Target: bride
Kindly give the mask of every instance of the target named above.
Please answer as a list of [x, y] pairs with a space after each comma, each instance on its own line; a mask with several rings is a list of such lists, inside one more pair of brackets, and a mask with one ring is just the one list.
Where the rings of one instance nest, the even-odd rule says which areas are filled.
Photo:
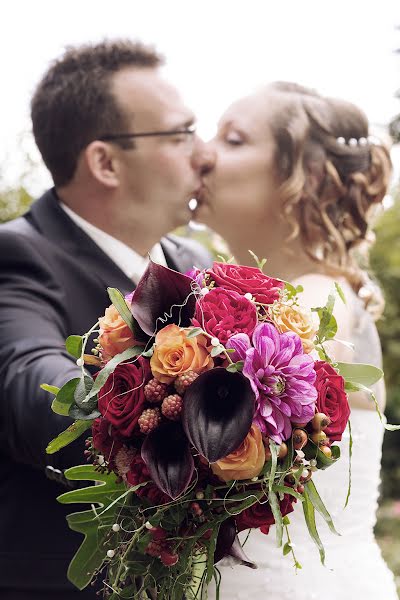
[[[365, 259], [371, 213], [385, 196], [391, 168], [388, 152], [378, 141], [368, 137], [368, 123], [363, 113], [350, 103], [320, 96], [316, 92], [292, 83], [276, 83], [233, 104], [222, 117], [216, 137], [209, 144], [211, 159], [204, 177], [204, 188], [199, 198], [196, 220], [207, 224], [225, 238], [237, 262], [255, 266], [249, 248], [261, 258], [267, 258], [265, 270], [269, 275], [304, 285], [303, 305], [322, 307], [336, 280], [341, 284], [347, 303], [336, 301], [335, 314], [338, 323], [337, 338], [346, 343], [332, 342], [325, 348], [335, 360], [381, 364], [381, 349], [374, 321], [382, 303], [380, 295], [356, 260], [357, 253]], [[383, 560], [373, 532], [376, 517], [383, 429], [371, 401], [360, 392], [350, 395], [353, 446], [351, 495], [348, 506], [344, 509], [348, 479], [349, 435], [344, 435], [341, 443], [342, 459], [328, 471], [315, 474], [314, 481], [342, 537], [333, 536], [321, 519], [316, 523], [326, 551], [326, 568], [320, 564], [318, 551], [307, 532], [299, 502], [291, 516], [290, 534], [294, 552], [303, 569], [295, 571], [291, 554], [283, 558], [281, 549], [276, 549], [274, 527], [267, 536], [253, 529], [245, 546], [246, 554], [258, 564], [258, 572], [242, 566], [218, 565], [222, 575], [221, 600], [269, 599], [274, 600], [312, 600], [325, 596], [333, 600], [374, 599], [395, 600], [397, 596], [393, 576]], [[385, 390], [383, 382], [375, 390], [381, 410], [385, 404]], [[208, 598], [216, 596], [211, 584]]]

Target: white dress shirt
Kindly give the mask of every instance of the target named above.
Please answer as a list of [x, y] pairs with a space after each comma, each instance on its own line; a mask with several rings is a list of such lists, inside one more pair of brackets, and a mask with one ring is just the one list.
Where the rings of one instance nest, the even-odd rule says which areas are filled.
[[[140, 255], [127, 245], [90, 223], [77, 214], [68, 206], [60, 201], [60, 206], [73, 221], [92, 239], [135, 284], [137, 284], [147, 267], [149, 260], [148, 256], [144, 257]], [[152, 261], [167, 267], [166, 259], [160, 243], [156, 243], [149, 253]]]

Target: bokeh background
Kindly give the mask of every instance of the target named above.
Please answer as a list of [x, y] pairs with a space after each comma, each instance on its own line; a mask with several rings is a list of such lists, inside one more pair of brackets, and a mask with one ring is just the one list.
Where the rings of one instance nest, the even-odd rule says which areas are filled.
[[[115, 37], [138, 39], [154, 44], [168, 59], [168, 76], [181, 88], [187, 102], [198, 114], [200, 134], [207, 139], [213, 135], [218, 116], [232, 100], [262, 83], [279, 79], [295, 81], [315, 88], [324, 93], [341, 97], [356, 103], [365, 111], [371, 123], [373, 132], [392, 144], [394, 171], [391, 189], [375, 225], [376, 241], [371, 254], [371, 270], [382, 286], [387, 301], [384, 316], [378, 324], [382, 342], [388, 395], [387, 416], [390, 422], [400, 423], [400, 60], [400, 2], [396, 0], [282, 0], [278, 3], [267, 0], [139, 0], [72, 0], [55, 2], [51, 0], [15, 0], [1, 3], [0, 61], [2, 80], [0, 99], [0, 223], [26, 211], [32, 200], [51, 184], [33, 142], [29, 119], [29, 102], [36, 83], [52, 60], [60, 54], [66, 45]], [[380, 506], [376, 533], [384, 555], [395, 574], [400, 592], [400, 433], [387, 432], [384, 444]], [[221, 240], [208, 232], [192, 226], [189, 231], [217, 249], [217, 253], [224, 250]]]

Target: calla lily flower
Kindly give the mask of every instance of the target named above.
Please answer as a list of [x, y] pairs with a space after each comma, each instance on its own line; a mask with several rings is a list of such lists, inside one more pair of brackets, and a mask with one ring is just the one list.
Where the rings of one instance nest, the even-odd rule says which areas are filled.
[[238, 448], [246, 436], [251, 426], [254, 412], [255, 396], [248, 379], [238, 372], [232, 373], [221, 367], [217, 367], [200, 375], [187, 390], [185, 394], [182, 422], [187, 436], [192, 444], [200, 454], [212, 463], [226, 456]]
[[187, 438], [180, 424], [171, 422], [162, 425], [147, 436], [142, 446], [141, 454], [153, 480], [158, 487], [173, 499], [175, 499], [183, 493], [189, 485], [193, 475], [194, 469], [194, 463]]
[[191, 325], [191, 320], [194, 315], [196, 300], [194, 291], [198, 286], [191, 278], [154, 262], [150, 260], [147, 269], [140, 280], [131, 300], [131, 313], [143, 331], [149, 336], [153, 336], [158, 329], [172, 323], [184, 327]]
[[258, 568], [256, 564], [247, 557], [243, 550], [236, 532], [235, 520], [232, 517], [227, 519], [221, 524], [218, 535], [214, 557], [214, 565], [225, 557], [232, 557], [235, 563], [244, 565], [254, 569]]

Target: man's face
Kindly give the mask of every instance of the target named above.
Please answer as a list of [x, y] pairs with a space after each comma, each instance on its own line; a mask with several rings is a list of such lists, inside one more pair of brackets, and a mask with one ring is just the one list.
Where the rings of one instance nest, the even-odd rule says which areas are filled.
[[[189, 200], [194, 197], [201, 184], [200, 175], [206, 150], [202, 141], [195, 134], [185, 133], [181, 134], [161, 136], [139, 137], [132, 140], [134, 147], [128, 150], [118, 149], [119, 174], [122, 194], [121, 207], [125, 212], [126, 219], [130, 219], [137, 224], [152, 225], [166, 233], [178, 226], [187, 223], [192, 216], [188, 204]], [[187, 129], [194, 121], [193, 113], [185, 106], [178, 92], [173, 86], [163, 79], [158, 70], [151, 68], [127, 68], [114, 75], [112, 88], [118, 102], [128, 119], [129, 125], [125, 133], [161, 132]]]

